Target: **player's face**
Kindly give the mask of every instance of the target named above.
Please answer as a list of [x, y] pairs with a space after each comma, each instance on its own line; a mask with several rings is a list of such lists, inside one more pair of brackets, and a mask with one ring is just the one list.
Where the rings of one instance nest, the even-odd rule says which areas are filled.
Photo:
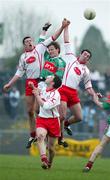
[[54, 76], [50, 76], [52, 75], [48, 76], [47, 77], [45, 81], [46, 84], [49, 85], [55, 83], [53, 82]]
[[50, 57], [53, 57], [51, 58], [56, 57], [59, 55], [59, 49], [57, 49], [52, 45], [48, 47], [48, 51], [50, 55]]
[[30, 51], [34, 48], [34, 44], [32, 39], [31, 38], [27, 38], [26, 40], [25, 38], [24, 45], [25, 50]]
[[86, 64], [89, 60], [90, 58], [90, 53], [86, 51], [85, 51], [80, 55], [79, 59], [80, 63]]

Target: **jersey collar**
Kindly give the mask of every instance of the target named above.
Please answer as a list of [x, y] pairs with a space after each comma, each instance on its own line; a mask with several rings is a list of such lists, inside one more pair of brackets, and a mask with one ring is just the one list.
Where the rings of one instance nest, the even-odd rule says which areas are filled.
[[54, 88], [49, 88], [51, 89], [46, 89], [46, 92], [52, 91], [56, 91], [55, 90]]
[[24, 50], [24, 52], [31, 52], [35, 49], [35, 45], [32, 50]]
[[77, 61], [81, 64], [85, 65], [87, 63], [81, 62], [79, 60], [79, 55], [77, 58]]

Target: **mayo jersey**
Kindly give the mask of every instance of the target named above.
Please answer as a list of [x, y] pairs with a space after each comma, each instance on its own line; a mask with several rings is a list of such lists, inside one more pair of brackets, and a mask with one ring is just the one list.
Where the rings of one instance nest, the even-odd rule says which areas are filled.
[[[56, 74], [61, 80], [63, 77], [66, 64], [64, 60], [60, 57], [59, 56], [57, 57], [52, 57], [54, 58], [50, 57], [50, 56], [47, 50], [44, 55], [44, 58], [45, 62], [43, 68], [41, 72], [40, 77], [46, 78], [47, 76]], [[40, 36], [39, 40], [37, 41], [39, 42], [43, 42], [45, 40], [44, 37], [45, 36]]]
[[64, 72], [66, 64], [64, 60], [60, 57], [55, 57], [53, 58], [49, 57], [51, 58], [46, 58], [45, 61], [44, 66], [41, 72], [40, 76], [44, 78], [48, 77], [47, 76], [56, 74], [61, 80], [63, 77]]
[[18, 77], [22, 77], [26, 72], [27, 79], [37, 79], [40, 75], [40, 73], [43, 67], [44, 61], [44, 54], [46, 50], [48, 45], [53, 41], [52, 37], [49, 38], [43, 42], [36, 45], [34, 49], [33, 50], [28, 52], [24, 52], [21, 56], [20, 60], [19, 61], [19, 65], [17, 71], [15, 75], [20, 76]]
[[59, 90], [52, 89], [54, 90], [47, 91], [46, 89], [46, 85], [43, 89], [42, 87], [41, 94], [41, 98], [45, 101], [43, 106], [40, 106], [39, 116], [41, 117], [48, 118], [54, 118], [59, 117], [59, 111], [58, 111], [60, 103], [60, 95], [58, 91]]
[[78, 89], [79, 84], [82, 80], [84, 81], [85, 89], [92, 87], [90, 75], [90, 71], [89, 70], [85, 64], [80, 64], [79, 62], [72, 52], [71, 48], [71, 44], [70, 43], [66, 43], [65, 46], [65, 55], [63, 57], [64, 60], [65, 58], [66, 66], [63, 78], [62, 85], [64, 85], [74, 89]]

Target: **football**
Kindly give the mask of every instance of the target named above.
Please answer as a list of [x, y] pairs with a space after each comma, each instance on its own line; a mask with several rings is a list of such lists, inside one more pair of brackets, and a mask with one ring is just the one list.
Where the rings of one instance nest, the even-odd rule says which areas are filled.
[[92, 20], [96, 17], [96, 13], [94, 9], [86, 9], [84, 12], [84, 17], [88, 20]]

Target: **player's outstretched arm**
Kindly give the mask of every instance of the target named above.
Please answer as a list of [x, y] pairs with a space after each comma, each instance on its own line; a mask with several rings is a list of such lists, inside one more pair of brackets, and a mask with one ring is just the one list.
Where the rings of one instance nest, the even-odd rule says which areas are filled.
[[8, 89], [12, 87], [12, 86], [20, 77], [16, 75], [14, 75], [12, 79], [6, 84], [4, 85], [3, 90], [3, 91], [7, 91]]
[[103, 103], [99, 101], [99, 99], [97, 95], [94, 95], [93, 98], [94, 103], [100, 107], [103, 108]]
[[37, 100], [38, 104], [41, 106], [45, 105], [44, 104], [44, 102], [40, 96], [40, 89], [35, 87], [33, 82], [29, 82], [28, 85], [34, 90], [32, 91]]
[[68, 21], [68, 26], [67, 25], [64, 29], [64, 43], [69, 43], [69, 31], [68, 27], [69, 27], [70, 21]]
[[96, 94], [93, 88], [91, 87], [89, 88], [88, 88], [85, 90], [89, 93], [88, 94], [92, 96], [93, 100], [95, 103], [96, 104], [100, 107], [103, 108], [103, 106], [101, 102], [99, 100], [97, 92]]
[[60, 28], [55, 32], [56, 33], [52, 35], [54, 36], [52, 36], [55, 41], [60, 35], [64, 29], [64, 28], [68, 26], [69, 21], [68, 20], [64, 18], [62, 22], [62, 24]]

